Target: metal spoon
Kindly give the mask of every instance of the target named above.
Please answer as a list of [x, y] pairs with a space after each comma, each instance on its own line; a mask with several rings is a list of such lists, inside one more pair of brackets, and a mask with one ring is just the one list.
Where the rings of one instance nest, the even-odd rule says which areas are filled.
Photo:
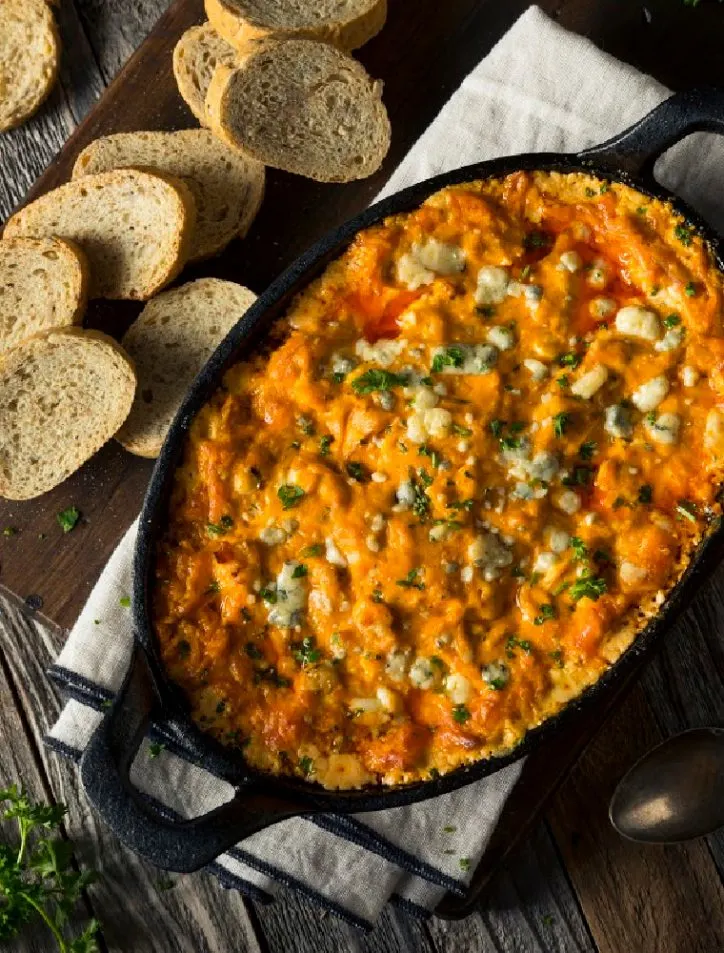
[[724, 729], [702, 728], [689, 730], [670, 738], [648, 752], [633, 766], [619, 783], [610, 802], [609, 815], [612, 824], [619, 833], [628, 839], [650, 843], [677, 842], [705, 835], [724, 825]]

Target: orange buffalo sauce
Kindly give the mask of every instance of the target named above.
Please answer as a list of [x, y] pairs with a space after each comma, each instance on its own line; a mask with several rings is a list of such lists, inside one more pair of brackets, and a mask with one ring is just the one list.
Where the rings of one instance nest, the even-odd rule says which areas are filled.
[[510, 748], [598, 677], [616, 659], [661, 603], [715, 514], [724, 452], [724, 348], [721, 277], [701, 240], [668, 206], [632, 190], [580, 174], [518, 173], [506, 178], [443, 189], [417, 210], [365, 231], [294, 303], [267, 353], [235, 366], [192, 426], [158, 554], [154, 619], [167, 671], [186, 693], [198, 724], [223, 742], [242, 747], [249, 763], [264, 770], [308, 777], [332, 788], [423, 779]]

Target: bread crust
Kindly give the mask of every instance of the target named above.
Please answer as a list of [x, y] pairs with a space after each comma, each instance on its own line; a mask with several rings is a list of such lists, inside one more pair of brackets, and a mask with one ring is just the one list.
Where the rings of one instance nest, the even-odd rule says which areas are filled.
[[[42, 40], [45, 47], [42, 59], [35, 63], [35, 87], [31, 95], [29, 92], [24, 101], [18, 101], [10, 108], [13, 99], [4, 92], [0, 99], [0, 132], [8, 131], [21, 125], [37, 112], [52, 90], [58, 77], [60, 61], [61, 45], [60, 34], [54, 17], [47, 0], [4, 0], [5, 7], [3, 13], [6, 18], [9, 14], [11, 6], [27, 18], [34, 17], [36, 22], [27, 25], [33, 32], [37, 42]], [[31, 58], [25, 50], [26, 55], [19, 58], [25, 66], [26, 70]], [[17, 65], [18, 57], [12, 57], [13, 63]], [[7, 82], [0, 74], [0, 81]], [[0, 32], [4, 26], [0, 24]]]
[[225, 64], [235, 65], [238, 58], [237, 52], [208, 22], [201, 25], [192, 27], [184, 33], [174, 48], [173, 57], [173, 72], [180, 95], [201, 125], [205, 127], [209, 125], [205, 109], [205, 100], [208, 87], [203, 85], [203, 77], [193, 75], [193, 66], [198, 49], [205, 48], [206, 55], [213, 58], [215, 65]]
[[265, 25], [253, 19], [248, 13], [244, 14], [244, 0], [205, 0], [206, 15], [216, 31], [240, 52], [249, 53], [255, 43], [270, 36], [304, 38], [327, 43], [347, 52], [359, 48], [375, 36], [385, 24], [387, 15], [387, 0], [377, 0], [367, 9], [346, 21], [323, 22], [316, 26], [283, 28]]

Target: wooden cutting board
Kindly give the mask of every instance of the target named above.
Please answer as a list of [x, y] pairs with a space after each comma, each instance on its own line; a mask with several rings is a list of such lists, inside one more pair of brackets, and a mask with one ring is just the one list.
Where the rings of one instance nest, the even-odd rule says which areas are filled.
[[[382, 170], [370, 180], [346, 185], [322, 185], [270, 170], [265, 204], [246, 241], [236, 242], [220, 258], [185, 272], [182, 280], [209, 275], [240, 281], [259, 292], [319, 236], [368, 205], [395, 167], [469, 71], [528, 4], [525, 0], [485, 4], [484, 23], [478, 0], [417, 0], [413, 3], [391, 0], [387, 27], [358, 54], [372, 76], [383, 79], [393, 130], [392, 148]], [[153, 464], [132, 456], [112, 442], [72, 478], [40, 500], [22, 503], [0, 502], [0, 589], [51, 625], [64, 629], [72, 625], [113, 549], [138, 512]], [[204, 19], [202, 0], [176, 0], [30, 193], [28, 200], [68, 180], [76, 156], [89, 141], [108, 133], [148, 129], [176, 129], [197, 125], [176, 91], [171, 68], [172, 48], [186, 28]], [[526, 762], [522, 779], [509, 802], [467, 899], [447, 898], [442, 913], [459, 916], [538, 817], [543, 805], [627, 686], [618, 685], [601, 699], [598, 707]], [[93, 302], [86, 323], [119, 337], [141, 308], [130, 303]], [[78, 506], [83, 516], [76, 529], [64, 536], [56, 515], [70, 506]], [[540, 5], [554, 15], [564, 5], [558, 0], [541, 0]], [[631, 17], [628, 3], [620, 3], [622, 21]], [[637, 60], [634, 48], [613, 51]], [[17, 530], [13, 535], [2, 535], [5, 527]], [[670, 82], [682, 81], [674, 69]], [[661, 61], [676, 64], [674, 55]]]

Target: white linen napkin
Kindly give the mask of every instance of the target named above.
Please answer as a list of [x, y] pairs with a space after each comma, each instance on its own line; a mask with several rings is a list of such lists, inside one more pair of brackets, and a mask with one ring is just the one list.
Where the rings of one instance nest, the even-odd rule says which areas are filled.
[[[292, 886], [363, 928], [372, 924], [390, 898], [422, 914], [431, 911], [448, 889], [462, 894], [484, 852], [510, 792], [520, 776], [521, 761], [460, 791], [408, 807], [344, 818], [333, 816], [286, 820], [243, 841], [211, 866], [222, 882], [263, 900], [279, 893], [280, 885]], [[383, 196], [435, 174], [487, 158], [528, 151], [573, 151], [601, 142], [639, 119], [668, 95], [666, 88], [554, 24], [537, 7], [530, 8], [465, 80], [388, 181]], [[136, 528], [134, 523], [108, 563], [51, 673], [71, 697], [47, 740], [60, 752], [78, 759], [102, 716], [102, 710], [123, 682], [134, 644], [127, 599], [131, 593], [131, 567]], [[231, 786], [147, 739], [134, 764], [133, 776], [137, 787], [185, 817], [203, 813], [232, 797]], [[676, 147], [659, 163], [661, 181], [686, 199], [724, 232], [724, 148], [714, 136], [699, 134]]]

